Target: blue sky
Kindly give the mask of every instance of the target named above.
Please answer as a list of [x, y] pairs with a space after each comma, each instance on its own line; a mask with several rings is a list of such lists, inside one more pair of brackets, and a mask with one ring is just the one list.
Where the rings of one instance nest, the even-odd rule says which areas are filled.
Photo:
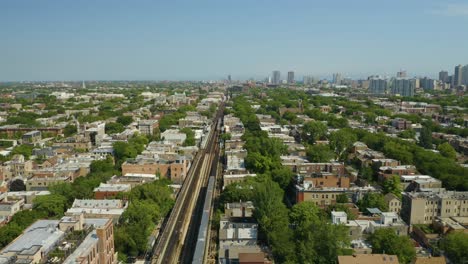
[[406, 69], [411, 76], [418, 75], [436, 76], [440, 69], [452, 71], [456, 64], [468, 64], [468, 1], [398, 0], [283, 0], [190, 0], [143, 1], [97, 0], [1, 0], [0, 5], [0, 81], [39, 80], [106, 80], [110, 79], [163, 80], [200, 80], [225, 78], [228, 73], [235, 78], [262, 78], [270, 75], [272, 70], [279, 69], [284, 77], [289, 69], [295, 71], [298, 78], [304, 74], [326, 77], [337, 71], [351, 77], [365, 77], [372, 74], [394, 75], [399, 69]]

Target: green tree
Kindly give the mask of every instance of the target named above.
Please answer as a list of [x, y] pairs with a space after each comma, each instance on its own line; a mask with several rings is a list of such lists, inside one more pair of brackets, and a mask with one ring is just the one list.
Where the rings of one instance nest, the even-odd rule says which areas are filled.
[[65, 137], [69, 137], [73, 135], [77, 132], [77, 128], [76, 126], [71, 124], [67, 124], [64, 128], [63, 132], [65, 136]]
[[302, 130], [303, 130], [302, 135], [303, 140], [309, 143], [309, 144], [313, 144], [318, 140], [323, 137], [324, 137], [328, 129], [326, 125], [324, 123], [317, 121], [311, 121], [304, 124]]
[[10, 185], [10, 191], [14, 192], [19, 191], [26, 191], [26, 187], [23, 181], [24, 180], [19, 179], [15, 179], [17, 180], [12, 181]]
[[292, 235], [289, 228], [288, 210], [283, 202], [283, 192], [277, 183], [274, 182], [267, 177], [264, 182], [256, 184], [254, 187], [254, 194], [253, 201], [255, 205], [254, 217], [257, 219], [261, 232], [266, 235], [266, 240], [270, 246], [272, 251], [276, 258], [280, 263], [284, 263], [287, 260], [293, 260], [295, 256], [294, 247], [294, 243], [292, 240]]
[[368, 208], [378, 208], [382, 211], [384, 211], [384, 212], [388, 210], [388, 206], [385, 201], [383, 195], [379, 193], [375, 193], [369, 192], [370, 193], [366, 193], [360, 201], [358, 201], [357, 205], [359, 206], [360, 210], [360, 211], [364, 211]]
[[123, 132], [125, 129], [124, 125], [123, 125], [120, 123], [112, 122], [108, 122], [110, 123], [106, 123], [105, 129], [105, 133], [111, 135], [111, 134], [115, 134]]
[[398, 136], [402, 138], [410, 139], [414, 139], [415, 135], [416, 137], [416, 133], [415, 131], [411, 129], [407, 129], [407, 130], [402, 131]]
[[116, 121], [118, 123], [122, 124], [123, 126], [127, 126], [131, 124], [133, 121], [133, 117], [131, 116], [119, 116]]
[[468, 247], [468, 234], [459, 232], [452, 232], [445, 237], [441, 242], [441, 247], [445, 252], [445, 253], [452, 263], [468, 263], [468, 253], [467, 255]]
[[455, 150], [449, 143], [445, 142], [445, 143], [440, 144], [437, 148], [441, 155], [447, 158], [454, 160], [456, 159], [456, 152]]
[[67, 201], [67, 200], [64, 196], [51, 194], [52, 195], [49, 195], [39, 196], [35, 198], [33, 204], [33, 208], [36, 210], [43, 211], [47, 213], [48, 217], [56, 218], [57, 217], [61, 217], [66, 209]]
[[358, 174], [360, 178], [361, 178], [367, 181], [372, 181], [373, 179], [373, 175], [374, 173], [371, 167], [361, 167]]
[[288, 122], [293, 122], [297, 119], [297, 115], [294, 113], [287, 111], [283, 114], [283, 117], [284, 119], [290, 121]]
[[382, 253], [394, 255], [397, 255], [400, 263], [409, 263], [415, 258], [416, 254], [413, 244], [410, 239], [406, 236], [401, 236], [397, 235], [393, 229], [389, 228], [385, 228], [383, 229], [377, 229], [374, 233], [370, 235], [369, 240], [372, 246], [372, 253], [376, 253], [380, 254]]
[[189, 128], [184, 128], [180, 130], [180, 131], [186, 134], [186, 138], [183, 144], [185, 146], [194, 146], [196, 143], [195, 138], [195, 134], [193, 130]]
[[348, 203], [349, 201], [349, 199], [347, 195], [345, 194], [341, 194], [336, 197], [336, 202], [339, 203]]
[[232, 137], [233, 136], [229, 133], [223, 133], [220, 137], [221, 140], [223, 141], [230, 140]]
[[388, 193], [392, 193], [394, 194], [398, 197], [401, 198], [402, 187], [401, 186], [400, 177], [396, 175], [394, 175], [389, 179], [385, 180], [383, 184], [382, 183], [383, 191], [386, 195]]
[[272, 162], [270, 158], [265, 156], [260, 153], [256, 152], [249, 152], [246, 157], [245, 160], [246, 168], [250, 169], [255, 172], [258, 173], [264, 173], [268, 172], [271, 168], [272, 166]]
[[311, 145], [307, 146], [306, 153], [308, 160], [312, 162], [328, 162], [334, 158], [334, 154], [329, 145], [323, 144], [317, 144], [315, 145]]
[[317, 208], [315, 204], [311, 202], [303, 202], [293, 206], [290, 213], [291, 224], [294, 228], [294, 236], [296, 244], [297, 263], [329, 263], [329, 261], [344, 253], [344, 249], [349, 243], [347, 227], [340, 225], [334, 225], [328, 222], [327, 221], [321, 211]]
[[344, 153], [357, 139], [356, 135], [351, 131], [344, 129], [342, 129], [332, 133], [331, 134], [329, 138], [330, 140], [330, 144], [331, 148], [336, 152], [337, 157], [341, 157]]
[[276, 168], [271, 171], [271, 176], [274, 181], [278, 183], [281, 188], [284, 189], [289, 185], [292, 180], [294, 176], [294, 175], [290, 168], [281, 166], [280, 168]]
[[432, 149], [432, 132], [430, 128], [425, 126], [423, 126], [420, 133], [419, 140], [419, 145], [427, 149]]
[[32, 145], [22, 144], [20, 145], [16, 145], [18, 146], [14, 147], [11, 153], [11, 155], [14, 155], [19, 154], [24, 156], [27, 161], [31, 155], [32, 155], [33, 150], [33, 146]]

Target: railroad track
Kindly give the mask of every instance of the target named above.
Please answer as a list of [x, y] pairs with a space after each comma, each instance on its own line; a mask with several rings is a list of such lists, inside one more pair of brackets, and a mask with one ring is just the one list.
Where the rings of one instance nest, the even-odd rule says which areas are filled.
[[152, 264], [167, 263], [177, 263], [181, 260], [190, 259], [190, 254], [184, 253], [186, 248], [182, 251], [184, 243], [190, 245], [190, 242], [193, 238], [193, 232], [190, 228], [190, 223], [196, 219], [193, 213], [199, 199], [197, 199], [204, 186], [206, 186], [208, 177], [211, 171], [212, 164], [216, 156], [219, 128], [219, 120], [223, 113], [223, 105], [221, 105], [218, 110], [208, 137], [206, 148], [200, 150], [195, 157], [191, 168], [176, 199], [175, 204], [168, 217], [159, 237], [154, 246], [150, 261], [147, 262]]

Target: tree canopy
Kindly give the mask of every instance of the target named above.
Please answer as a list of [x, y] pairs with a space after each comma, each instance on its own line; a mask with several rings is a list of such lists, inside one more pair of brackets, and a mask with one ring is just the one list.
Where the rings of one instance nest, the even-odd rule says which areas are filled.
[[409, 263], [415, 258], [416, 254], [413, 244], [408, 236], [401, 236], [397, 235], [393, 229], [389, 228], [382, 228], [384, 229], [379, 229], [369, 236], [369, 241], [372, 246], [372, 253], [376, 253], [380, 254], [382, 253], [394, 255], [397, 255], [400, 263]]

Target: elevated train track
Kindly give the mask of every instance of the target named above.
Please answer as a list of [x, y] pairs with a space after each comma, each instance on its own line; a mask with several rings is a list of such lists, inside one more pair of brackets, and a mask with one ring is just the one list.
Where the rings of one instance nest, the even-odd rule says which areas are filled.
[[201, 148], [194, 159], [190, 170], [176, 199], [175, 204], [164, 224], [161, 229], [161, 232], [154, 246], [151, 254], [148, 263], [154, 264], [158, 263], [191, 263], [197, 239], [198, 228], [201, 220], [201, 212], [203, 205], [204, 196], [209, 177], [216, 169], [219, 158], [219, 150], [218, 139], [223, 111], [223, 104], [219, 108], [209, 133], [207, 143], [205, 148]]

